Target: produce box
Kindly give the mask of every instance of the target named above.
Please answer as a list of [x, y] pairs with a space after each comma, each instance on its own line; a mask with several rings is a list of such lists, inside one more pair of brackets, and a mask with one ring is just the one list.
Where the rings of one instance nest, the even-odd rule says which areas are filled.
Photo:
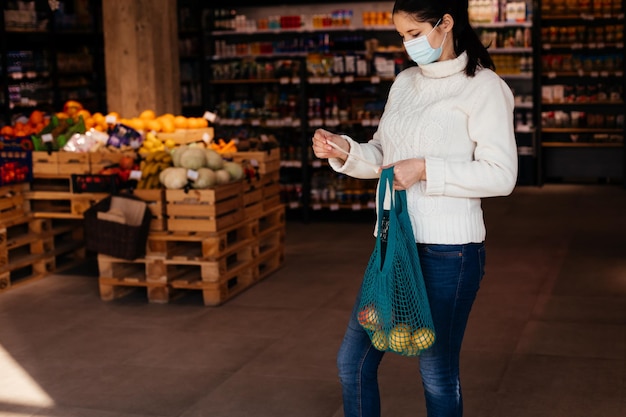
[[172, 231], [184, 231], [215, 232], [244, 220], [243, 199], [243, 181], [220, 185], [213, 189], [169, 190], [165, 191], [167, 223], [167, 230]]
[[204, 135], [207, 134], [208, 136], [208, 141], [212, 140], [214, 136], [214, 129], [210, 127], [205, 128], [185, 129], [178, 129], [174, 132], [170, 133], [158, 133], [157, 136], [160, 140], [164, 141], [169, 139], [173, 140], [176, 144], [181, 145], [204, 140]]
[[159, 231], [158, 232], [167, 230], [167, 225], [165, 213], [165, 190], [161, 189], [135, 189], [132, 194], [146, 202], [152, 214], [152, 217], [150, 225], [150, 232]]
[[258, 173], [262, 175], [274, 172], [280, 170], [280, 148], [275, 148], [264, 151], [253, 151], [237, 152], [232, 154], [233, 162], [244, 163], [249, 162], [258, 172]]
[[134, 159], [136, 158], [136, 153], [131, 151], [132, 152], [93, 152], [88, 154], [89, 157], [90, 173], [94, 174], [98, 174], [104, 169], [110, 166], [118, 164], [123, 156], [128, 156]]
[[32, 152], [23, 148], [20, 139], [11, 140], [7, 138], [3, 138], [0, 148], [0, 186], [29, 182], [32, 180]]
[[40, 176], [68, 176], [72, 174], [90, 174], [90, 161], [88, 153], [68, 152], [60, 151], [56, 152], [34, 151], [32, 154], [33, 174], [35, 177]]

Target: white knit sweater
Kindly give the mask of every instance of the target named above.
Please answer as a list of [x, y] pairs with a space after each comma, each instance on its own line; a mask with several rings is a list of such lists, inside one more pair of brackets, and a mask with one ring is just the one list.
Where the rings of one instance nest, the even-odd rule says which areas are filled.
[[[393, 84], [377, 131], [368, 143], [359, 143], [349, 138], [352, 153], [361, 158], [383, 166], [408, 158], [425, 158], [427, 179], [416, 184], [407, 190], [407, 202], [416, 242], [436, 244], [460, 244], [483, 241], [486, 234], [480, 198], [510, 194], [515, 186], [517, 175], [517, 150], [513, 126], [514, 99], [511, 90], [492, 70], [478, 68], [474, 77], [469, 77], [464, 74], [468, 56], [464, 53], [457, 58], [406, 69], [399, 74]], [[358, 178], [376, 178], [373, 168], [349, 156], [345, 163], [336, 158], [329, 161], [334, 170]]]

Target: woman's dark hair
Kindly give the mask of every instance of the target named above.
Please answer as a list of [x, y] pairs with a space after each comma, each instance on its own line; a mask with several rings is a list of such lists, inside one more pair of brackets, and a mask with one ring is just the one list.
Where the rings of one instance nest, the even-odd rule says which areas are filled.
[[434, 26], [446, 13], [451, 15], [454, 20], [453, 32], [454, 44], [454, 49], [457, 56], [467, 51], [468, 62], [464, 73], [469, 76], [474, 76], [478, 66], [491, 69], [495, 71], [495, 65], [487, 50], [470, 24], [468, 12], [468, 0], [396, 0], [393, 9], [393, 13], [402, 12], [414, 17], [418, 22], [429, 22]]

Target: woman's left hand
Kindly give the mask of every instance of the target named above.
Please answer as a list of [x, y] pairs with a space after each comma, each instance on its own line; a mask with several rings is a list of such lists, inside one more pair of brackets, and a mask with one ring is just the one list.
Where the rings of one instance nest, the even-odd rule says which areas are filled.
[[398, 161], [394, 165], [394, 190], [406, 190], [415, 184], [420, 181], [426, 180], [426, 171], [425, 160], [421, 158], [415, 158]]

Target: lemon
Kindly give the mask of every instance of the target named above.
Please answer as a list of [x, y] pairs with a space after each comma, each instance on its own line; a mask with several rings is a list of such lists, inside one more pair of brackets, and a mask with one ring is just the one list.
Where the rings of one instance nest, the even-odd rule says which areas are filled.
[[389, 346], [384, 332], [380, 330], [374, 332], [371, 338], [372, 342], [372, 344], [376, 349], [380, 351], [384, 351], [388, 349]]
[[399, 324], [390, 330], [388, 338], [389, 346], [392, 350], [398, 352], [402, 352], [410, 349], [411, 345], [411, 329], [409, 325], [403, 324]]
[[435, 340], [435, 335], [433, 331], [429, 328], [423, 327], [416, 330], [411, 339], [413, 346], [420, 350], [423, 350], [427, 349], [433, 345]]

